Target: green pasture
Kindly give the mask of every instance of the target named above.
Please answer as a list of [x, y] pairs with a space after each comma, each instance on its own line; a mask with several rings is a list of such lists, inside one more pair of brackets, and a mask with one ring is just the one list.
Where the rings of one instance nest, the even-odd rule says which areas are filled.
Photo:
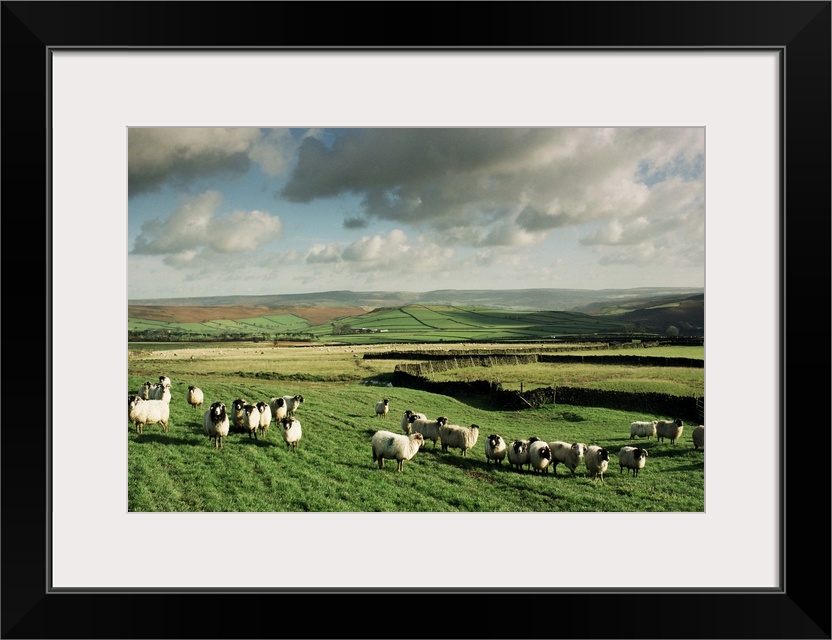
[[[620, 512], [645, 511], [703, 512], [704, 508], [704, 452], [693, 450], [688, 425], [677, 444], [629, 438], [630, 421], [674, 417], [557, 404], [519, 411], [496, 410], [480, 398], [450, 397], [415, 390], [376, 385], [390, 381], [396, 360], [363, 359], [363, 350], [384, 348], [343, 346], [263, 347], [245, 343], [199, 346], [190, 343], [147, 345], [129, 344], [127, 391], [134, 394], [143, 382], [165, 374], [172, 378], [171, 423], [167, 434], [156, 424], [137, 434], [128, 420], [128, 510], [133, 511], [279, 511], [362, 512], [368, 511], [465, 512], [588, 511]], [[548, 440], [578, 441], [609, 447], [612, 460], [604, 483], [590, 478], [582, 465], [573, 478], [562, 465], [555, 474], [541, 475], [486, 463], [483, 442], [493, 432], [508, 440], [535, 436]], [[274, 423], [263, 439], [232, 433], [218, 450], [202, 432], [202, 415], [212, 401], [222, 401], [228, 406], [238, 397], [254, 402], [288, 394], [305, 396], [297, 414], [304, 431], [296, 454], [287, 449]], [[387, 461], [381, 470], [372, 460], [370, 438], [378, 428], [401, 433], [401, 417], [406, 408], [463, 425], [479, 424], [481, 437], [464, 458], [458, 450], [443, 451], [429, 443], [397, 473], [395, 462]], [[646, 447], [650, 451], [646, 466], [637, 479], [617, 467], [617, 451], [627, 443]], [[615, 379], [610, 365], [573, 370], [591, 384], [603, 385]], [[205, 393], [205, 406], [196, 410], [185, 402], [188, 385], [198, 385]], [[390, 413], [386, 419], [375, 417], [374, 404], [385, 397], [390, 400]], [[680, 368], [666, 370], [667, 383], [685, 384]]]

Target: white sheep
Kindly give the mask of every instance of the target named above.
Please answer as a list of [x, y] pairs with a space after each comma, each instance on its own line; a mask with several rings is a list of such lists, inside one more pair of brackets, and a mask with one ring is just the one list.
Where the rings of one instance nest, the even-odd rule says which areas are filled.
[[389, 410], [389, 399], [385, 399], [375, 404], [375, 411], [376, 417], [386, 418], [388, 414]]
[[600, 478], [601, 482], [604, 482], [604, 474], [608, 468], [610, 458], [608, 449], [595, 445], [589, 445], [585, 454], [584, 461], [587, 469], [594, 479]]
[[204, 433], [211, 439], [213, 439], [215, 448], [223, 448], [223, 438], [228, 436], [230, 425], [225, 405], [221, 402], [214, 402], [204, 414], [203, 423]]
[[258, 432], [264, 437], [271, 423], [272, 418], [270, 406], [266, 402], [262, 401], [255, 404], [260, 413], [258, 428]]
[[248, 402], [245, 398], [238, 398], [233, 401], [231, 407], [230, 416], [231, 430], [235, 432], [240, 432], [245, 433], [247, 429], [247, 417], [244, 409]]
[[161, 383], [157, 383], [157, 384], [151, 387], [149, 394], [149, 400], [162, 400], [169, 403], [171, 399], [170, 387], [166, 386]]
[[302, 435], [302, 429], [301, 424], [297, 419], [289, 417], [284, 417], [281, 421], [281, 434], [284, 441], [287, 445], [287, 449], [291, 448], [292, 452], [296, 453], [297, 447]]
[[462, 451], [462, 456], [467, 456], [467, 451], [475, 446], [477, 441], [479, 432], [479, 426], [473, 423], [468, 427], [463, 427], [459, 425], [452, 425], [445, 424], [439, 429], [442, 450], [447, 452], [449, 448], [458, 448]]
[[417, 416], [420, 414], [414, 414], [410, 419], [410, 428], [408, 435], [415, 433], [421, 433], [425, 441], [430, 440], [433, 442], [433, 446], [435, 449], [436, 442], [441, 439], [441, 428], [447, 424], [448, 418], [443, 416], [433, 420], [421, 419]]
[[642, 448], [630, 446], [625, 446], [620, 449], [619, 456], [620, 473], [625, 468], [632, 471], [634, 477], [638, 476], [639, 470], [645, 468], [646, 460], [648, 456], [648, 451]]
[[630, 424], [630, 439], [634, 439], [636, 437], [644, 437], [649, 438], [657, 435], [657, 420], [652, 421], [635, 421]]
[[491, 460], [496, 464], [501, 464], [507, 453], [507, 446], [505, 441], [499, 434], [493, 434], [488, 436], [485, 442], [485, 454], [487, 465]]
[[552, 461], [552, 454], [549, 446], [547, 442], [541, 440], [530, 443], [528, 451], [530, 467], [534, 473], [548, 473], [548, 468]]
[[397, 471], [403, 471], [403, 461], [412, 459], [425, 442], [424, 436], [420, 432], [415, 432], [409, 435], [402, 435], [382, 430], [375, 433], [371, 440], [373, 456], [373, 461], [378, 463], [379, 469], [383, 468], [384, 459], [395, 459], [397, 463]]
[[582, 461], [587, 449], [587, 445], [583, 443], [577, 442], [571, 444], [563, 441], [553, 441], [548, 443], [552, 454], [552, 459], [553, 471], [557, 476], [557, 464], [563, 464], [569, 469], [573, 477], [575, 474], [575, 470]]
[[203, 405], [204, 397], [203, 391], [199, 388], [195, 386], [189, 386], [187, 394], [187, 402], [194, 408], [200, 407]]
[[136, 395], [129, 398], [128, 409], [128, 416], [131, 423], [135, 425], [137, 433], [143, 433], [143, 426], [160, 423], [164, 432], [168, 433], [168, 426], [170, 415], [170, 407], [169, 403], [162, 400], [143, 400], [140, 396]]
[[694, 449], [698, 450], [700, 446], [704, 450], [704, 425], [699, 425], [693, 429], [691, 433], [694, 447]]
[[425, 414], [415, 412], [411, 410], [406, 410], [403, 415], [401, 423], [402, 429], [408, 436], [411, 432], [411, 417], [415, 415], [417, 420], [428, 420]]
[[260, 411], [256, 405], [249, 404], [245, 404], [243, 408], [245, 419], [244, 427], [248, 434], [250, 439], [253, 435], [256, 440], [257, 438], [257, 433], [260, 423]]
[[138, 394], [143, 400], [147, 400], [151, 399], [150, 396], [151, 389], [153, 385], [150, 381], [145, 381], [140, 388]]
[[669, 439], [672, 445], [681, 436], [684, 428], [684, 424], [680, 418], [675, 420], [658, 420], [656, 427], [658, 440], [661, 441], [665, 438]]
[[302, 395], [298, 394], [293, 396], [289, 395], [282, 396], [286, 404], [286, 416], [293, 417], [295, 412], [299, 406], [299, 404], [303, 403], [304, 399]]
[[507, 453], [510, 466], [512, 469], [516, 466], [518, 471], [522, 471], [524, 465], [530, 464], [529, 453], [529, 448], [530, 444], [541, 439], [534, 436], [528, 439], [522, 439], [514, 440], [508, 447]]
[[287, 415], [287, 407], [285, 399], [281, 397], [272, 397], [269, 402], [270, 411], [275, 422], [281, 421]]

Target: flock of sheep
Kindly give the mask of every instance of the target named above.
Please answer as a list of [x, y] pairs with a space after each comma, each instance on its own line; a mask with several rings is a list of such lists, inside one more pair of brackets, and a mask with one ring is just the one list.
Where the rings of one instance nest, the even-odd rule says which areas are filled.
[[[548, 473], [549, 467], [557, 476], [557, 466], [562, 463], [573, 475], [582, 462], [593, 479], [603, 481], [610, 462], [610, 449], [578, 442], [553, 441], [547, 442], [537, 437], [515, 440], [508, 443], [498, 434], [491, 434], [484, 441], [486, 464], [500, 464], [507, 458], [511, 469], [522, 471], [525, 467], [536, 473]], [[459, 448], [463, 456], [477, 444], [480, 426], [473, 424], [467, 427], [448, 423], [447, 416], [429, 420], [425, 414], [408, 410], [402, 415], [401, 424], [404, 435], [385, 430], [376, 431], [371, 439], [373, 459], [383, 469], [384, 459], [397, 460], [397, 470], [402, 471], [404, 460], [411, 460], [429, 439], [435, 447], [440, 440], [442, 451]], [[674, 445], [683, 433], [684, 425], [681, 419], [632, 422], [630, 426], [630, 438], [655, 436], [659, 442], [667, 439]], [[619, 473], [626, 469], [636, 478], [645, 466], [648, 455], [647, 448], [627, 445], [618, 451]], [[692, 438], [695, 449], [704, 448], [704, 424], [693, 428]], [[383, 399], [375, 404], [376, 417], [386, 417], [390, 410], [389, 399]]]
[[[302, 435], [301, 423], [295, 418], [295, 413], [300, 404], [304, 402], [303, 395], [271, 397], [269, 402], [261, 401], [252, 404], [243, 398], [237, 398], [232, 402], [230, 412], [222, 401], [213, 402], [203, 415], [203, 431], [216, 448], [223, 448], [223, 439], [232, 431], [246, 433], [251, 437], [265, 436], [272, 421], [281, 425], [281, 435], [288, 448], [295, 454]], [[154, 385], [149, 381], [144, 382], [136, 395], [130, 395], [128, 403], [128, 418], [139, 434], [143, 433], [143, 427], [147, 425], [160, 424], [167, 434], [170, 414], [171, 382], [167, 376], [160, 374], [158, 383]], [[188, 387], [187, 402], [192, 408], [201, 408], [204, 403], [204, 392], [194, 385]]]

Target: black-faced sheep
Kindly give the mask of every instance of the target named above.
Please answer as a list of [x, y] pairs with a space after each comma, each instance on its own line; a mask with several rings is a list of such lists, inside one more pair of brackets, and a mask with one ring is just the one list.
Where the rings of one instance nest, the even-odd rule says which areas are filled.
[[518, 471], [522, 471], [524, 465], [530, 464], [529, 453], [529, 445], [533, 442], [540, 441], [540, 438], [534, 436], [524, 440], [515, 440], [509, 444], [507, 452], [510, 468], [516, 467]]
[[388, 414], [389, 410], [389, 399], [385, 399], [375, 404], [375, 413], [376, 417], [386, 418]]
[[573, 477], [575, 474], [575, 470], [583, 460], [585, 454], [587, 449], [587, 445], [583, 443], [577, 442], [571, 444], [563, 441], [553, 441], [548, 443], [552, 454], [552, 463], [554, 474], [557, 475], [557, 464], [564, 464], [570, 471]]
[[171, 386], [171, 382], [170, 378], [165, 375], [160, 375], [159, 378], [159, 384], [165, 387], [170, 388]]
[[674, 420], [658, 420], [656, 425], [657, 437], [659, 441], [663, 441], [664, 437], [670, 440], [671, 444], [675, 444], [675, 442], [682, 434], [684, 427], [683, 423], [681, 419]]
[[434, 448], [438, 440], [441, 440], [441, 428], [447, 425], [448, 417], [440, 417], [434, 420], [422, 419], [417, 416], [420, 414], [414, 414], [410, 419], [410, 428], [408, 435], [414, 433], [422, 433], [424, 441], [431, 440]]
[[700, 448], [704, 449], [704, 425], [699, 425], [692, 430], [692, 439], [695, 451]]
[[412, 431], [411, 430], [411, 422], [410, 420], [412, 416], [416, 416], [416, 419], [421, 420], [428, 420], [425, 414], [415, 412], [411, 410], [406, 410], [403, 415], [402, 418], [401, 426], [404, 433], [409, 435]]
[[204, 397], [203, 391], [199, 388], [195, 386], [189, 386], [187, 394], [187, 402], [194, 408], [200, 407], [203, 405]]
[[248, 403], [247, 399], [237, 398], [231, 404], [230, 416], [231, 432], [244, 433], [247, 431], [247, 417], [244, 408]]
[[298, 408], [300, 404], [304, 402], [304, 399], [302, 395], [298, 394], [293, 396], [289, 395], [282, 396], [286, 404], [286, 416], [293, 417], [295, 412]]
[[150, 396], [151, 389], [153, 385], [150, 381], [145, 381], [140, 388], [138, 394], [143, 400], [147, 400], [151, 399]]
[[289, 417], [284, 417], [281, 421], [281, 434], [284, 441], [287, 445], [287, 449], [291, 448], [292, 452], [296, 453], [299, 441], [302, 436], [302, 429], [301, 424], [297, 419]]
[[425, 442], [424, 436], [418, 432], [407, 435], [396, 434], [388, 431], [377, 431], [373, 436], [371, 441], [373, 456], [373, 461], [378, 463], [379, 469], [383, 468], [384, 459], [395, 459], [397, 463], [397, 471], [403, 471], [403, 461], [412, 459]]
[[601, 482], [604, 482], [604, 474], [608, 468], [610, 458], [608, 449], [596, 445], [592, 445], [587, 448], [584, 459], [585, 464], [590, 475], [595, 479], [600, 478]]
[[169, 403], [162, 400], [143, 400], [140, 396], [136, 395], [129, 398], [128, 407], [128, 417], [131, 423], [135, 425], [136, 432], [140, 434], [143, 433], [143, 426], [160, 423], [164, 432], [168, 433], [168, 426], [170, 415], [170, 407]]
[[547, 442], [541, 441], [535, 441], [530, 444], [528, 449], [530, 466], [534, 473], [548, 473], [548, 468], [552, 461], [552, 454]]
[[272, 397], [269, 402], [269, 405], [272, 417], [276, 422], [280, 421], [287, 415], [287, 407], [285, 399], [281, 397]]
[[636, 437], [644, 437], [649, 438], [657, 435], [657, 421], [635, 421], [630, 424], [630, 439], [634, 439]]
[[223, 448], [223, 438], [229, 435], [230, 424], [225, 405], [221, 402], [214, 402], [204, 414], [203, 423], [204, 433], [213, 441], [215, 448]]
[[448, 451], [449, 448], [460, 448], [463, 457], [467, 456], [467, 451], [475, 446], [478, 439], [479, 429], [478, 425], [472, 424], [468, 427], [463, 427], [459, 425], [451, 425], [445, 424], [439, 429], [442, 451]]
[[620, 449], [619, 456], [620, 473], [625, 468], [632, 471], [634, 477], [638, 476], [639, 470], [645, 468], [646, 460], [648, 456], [648, 451], [642, 448], [630, 446], [625, 446]]
[[151, 387], [149, 393], [149, 399], [154, 400], [162, 400], [169, 403], [171, 399], [171, 394], [170, 387], [166, 386], [161, 383], [157, 383], [157, 384]]
[[270, 405], [262, 401], [255, 404], [260, 414], [259, 418], [258, 431], [261, 436], [265, 437], [267, 431], [271, 423], [272, 419]]
[[246, 404], [243, 408], [245, 419], [245, 424], [244, 426], [250, 439], [253, 435], [256, 440], [260, 422], [260, 412], [256, 405]]
[[485, 441], [485, 454], [487, 465], [491, 460], [496, 464], [501, 464], [507, 453], [507, 446], [505, 441], [499, 434], [492, 434], [487, 437]]

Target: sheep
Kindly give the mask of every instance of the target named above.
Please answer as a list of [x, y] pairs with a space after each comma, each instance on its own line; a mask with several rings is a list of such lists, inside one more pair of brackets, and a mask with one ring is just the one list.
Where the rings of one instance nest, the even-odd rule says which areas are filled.
[[516, 466], [518, 471], [522, 471], [524, 465], [530, 464], [529, 451], [528, 451], [530, 444], [541, 439], [534, 436], [524, 440], [514, 440], [508, 447], [507, 453], [510, 466], [512, 469]]
[[375, 404], [375, 411], [376, 417], [386, 418], [388, 414], [389, 410], [389, 399], [385, 399]]
[[430, 440], [433, 442], [433, 447], [435, 447], [437, 440], [441, 440], [441, 429], [447, 424], [448, 418], [443, 416], [433, 420], [422, 419], [418, 418], [418, 414], [414, 414], [410, 419], [410, 428], [408, 435], [415, 433], [421, 433], [425, 441]]
[[160, 375], [159, 378], [159, 384], [165, 387], [170, 388], [171, 386], [171, 382], [170, 378], [165, 375]]
[[264, 437], [271, 423], [272, 418], [270, 406], [266, 402], [262, 401], [255, 404], [260, 413], [258, 428], [258, 432]]
[[425, 437], [419, 432], [415, 432], [409, 435], [402, 435], [382, 430], [375, 433], [371, 438], [373, 461], [378, 463], [379, 470], [383, 468], [384, 459], [395, 459], [397, 463], [397, 471], [401, 472], [403, 468], [403, 461], [412, 459], [418, 451], [425, 443]]
[[304, 402], [303, 396], [298, 394], [293, 396], [289, 395], [282, 396], [287, 406], [286, 416], [293, 417], [295, 412], [300, 404]]
[[463, 457], [467, 456], [467, 450], [472, 449], [478, 440], [479, 426], [471, 423], [470, 427], [463, 427], [459, 425], [451, 425], [445, 424], [440, 429], [440, 436], [442, 451], [447, 451], [451, 447], [460, 449]]
[[245, 419], [244, 427], [248, 433], [250, 439], [253, 435], [256, 440], [257, 438], [257, 433], [260, 423], [260, 411], [256, 405], [249, 404], [245, 404], [243, 408]]
[[506, 458], [507, 446], [505, 440], [498, 434], [493, 434], [488, 436], [485, 442], [485, 455], [487, 464], [493, 460], [495, 465], [503, 463], [501, 462]]
[[225, 405], [221, 402], [214, 402], [204, 414], [203, 423], [204, 433], [208, 436], [209, 440], [213, 439], [215, 448], [223, 448], [223, 438], [228, 436], [230, 425]]
[[247, 429], [247, 420], [244, 408], [249, 402], [243, 398], [238, 398], [232, 402], [230, 415], [231, 429], [234, 432], [238, 432], [245, 433]]
[[203, 391], [199, 388], [195, 386], [189, 386], [187, 394], [187, 402], [194, 408], [200, 407], [203, 405], [204, 397]]
[[600, 478], [601, 482], [604, 482], [604, 474], [607, 470], [610, 458], [608, 449], [596, 445], [592, 445], [588, 447], [584, 457], [584, 461], [587, 469], [594, 479]]
[[667, 420], [658, 420], [656, 425], [657, 437], [659, 441], [663, 441], [664, 437], [670, 440], [671, 444], [675, 444], [675, 441], [681, 436], [684, 429], [683, 423], [681, 419], [676, 419], [675, 421]]
[[149, 394], [149, 400], [162, 400], [169, 403], [171, 399], [170, 387], [166, 386], [161, 383], [157, 383], [157, 384], [151, 387]]
[[411, 410], [406, 410], [402, 417], [401, 425], [403, 430], [405, 434], [410, 435], [411, 431], [411, 417], [416, 415], [416, 419], [421, 420], [428, 420], [425, 414], [415, 412]]
[[630, 439], [634, 439], [636, 436], [649, 438], [657, 435], [657, 421], [635, 421], [630, 424]]
[[563, 463], [570, 471], [573, 477], [575, 474], [575, 470], [583, 459], [587, 449], [587, 445], [579, 442], [571, 443], [560, 441], [553, 441], [548, 443], [552, 454], [552, 462], [554, 473], [557, 476], [557, 465]]
[[699, 425], [693, 429], [691, 433], [695, 451], [700, 447], [704, 448], [704, 425]]
[[270, 411], [275, 422], [281, 421], [287, 415], [287, 407], [285, 399], [281, 397], [272, 397], [269, 402]]
[[645, 468], [646, 460], [648, 456], [648, 451], [642, 448], [630, 446], [625, 446], [620, 449], [619, 456], [620, 473], [625, 468], [632, 471], [634, 478], [638, 476], [639, 470]]
[[287, 445], [287, 449], [291, 448], [292, 452], [296, 453], [298, 443], [302, 436], [302, 431], [301, 424], [297, 419], [289, 417], [284, 417], [281, 421], [281, 432], [283, 440]]
[[150, 392], [153, 385], [150, 381], [145, 381], [140, 388], [138, 394], [143, 400], [147, 400], [151, 399], [150, 396]]
[[143, 400], [140, 396], [136, 395], [129, 398], [128, 409], [128, 416], [130, 421], [135, 425], [137, 433], [142, 434], [144, 425], [157, 424], [161, 424], [164, 432], [167, 433], [169, 428], [170, 404], [162, 400]]
[[540, 440], [531, 443], [528, 450], [530, 466], [533, 472], [548, 473], [548, 468], [552, 460], [552, 454], [547, 442]]

